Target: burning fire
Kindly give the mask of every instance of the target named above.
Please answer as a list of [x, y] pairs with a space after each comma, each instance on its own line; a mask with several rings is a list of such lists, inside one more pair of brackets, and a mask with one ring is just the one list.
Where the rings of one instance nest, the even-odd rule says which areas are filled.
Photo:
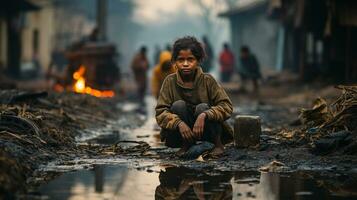
[[92, 95], [98, 97], [112, 97], [115, 95], [114, 91], [109, 90], [105, 90], [101, 91], [96, 89], [94, 89], [88, 86], [86, 86], [86, 81], [83, 75], [84, 75], [86, 69], [85, 66], [81, 65], [79, 69], [75, 72], [73, 74], [73, 79], [76, 80], [76, 81], [73, 86], [73, 90], [78, 93], [82, 93]]

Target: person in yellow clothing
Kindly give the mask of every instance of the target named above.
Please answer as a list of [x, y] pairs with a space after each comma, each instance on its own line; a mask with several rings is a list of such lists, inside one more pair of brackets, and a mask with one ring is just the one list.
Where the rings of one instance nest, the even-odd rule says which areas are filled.
[[176, 68], [171, 64], [171, 58], [172, 56], [170, 52], [168, 51], [162, 51], [159, 58], [159, 63], [157, 64], [153, 70], [152, 81], [152, 93], [154, 97], [158, 98], [160, 89], [161, 89], [162, 84], [166, 77], [171, 74], [176, 72]]

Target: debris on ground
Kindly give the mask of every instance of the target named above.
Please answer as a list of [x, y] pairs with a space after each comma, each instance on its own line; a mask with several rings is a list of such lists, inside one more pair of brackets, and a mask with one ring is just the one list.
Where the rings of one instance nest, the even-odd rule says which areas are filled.
[[[319, 169], [328, 166], [333, 162], [340, 163], [338, 170], [345, 170], [353, 167], [349, 163], [355, 161], [355, 157], [332, 155], [328, 158], [311, 154], [306, 147], [313, 147], [314, 153], [319, 154], [338, 152], [357, 155], [357, 147], [356, 132], [351, 125], [355, 124], [356, 92], [355, 88], [341, 86], [343, 93], [334, 104], [327, 104], [331, 100], [318, 99], [313, 109], [302, 110], [301, 118], [294, 123], [295, 127], [286, 127], [296, 115], [296, 107], [306, 107], [289, 103], [283, 104], [275, 104], [269, 103], [244, 106], [238, 102], [239, 107], [235, 108], [236, 114], [246, 114], [259, 115], [262, 119], [262, 133], [260, 137], [260, 144], [251, 148], [238, 149], [232, 144], [226, 145], [224, 155], [211, 161], [206, 158], [209, 148], [201, 146], [197, 149], [193, 149], [188, 157], [193, 159], [188, 160], [172, 158], [176, 149], [157, 146], [150, 147], [147, 142], [130, 140], [148, 140], [148, 134], [144, 132], [127, 140], [121, 137], [114, 140], [109, 137], [110, 143], [105, 145], [95, 141], [83, 140], [81, 144], [76, 144], [75, 138], [81, 131], [95, 126], [100, 127], [108, 125], [108, 119], [117, 118], [117, 114], [135, 112], [135, 109], [127, 109], [123, 103], [121, 112], [116, 110], [113, 99], [100, 99], [86, 95], [67, 93], [56, 94], [43, 92], [23, 92], [15, 90], [0, 91], [0, 191], [6, 191], [10, 196], [12, 191], [23, 189], [33, 170], [41, 164], [47, 164], [51, 161], [66, 162], [81, 158], [99, 159], [104, 158], [139, 158], [139, 160], [154, 160], [164, 164], [190, 167], [200, 169], [213, 169], [225, 171], [244, 170], [255, 170], [262, 166], [261, 171], [268, 171], [283, 172], [287, 170], [298, 170], [306, 167]], [[136, 121], [125, 116], [123, 129], [127, 129], [128, 133], [137, 126]], [[154, 139], [158, 141], [157, 134]], [[117, 129], [118, 134], [122, 129]]]
[[343, 147], [345, 148], [345, 153], [353, 154], [357, 154], [357, 86], [337, 86], [336, 88], [342, 91], [341, 95], [332, 103], [328, 104], [322, 97], [315, 100], [311, 109], [301, 109], [300, 119], [303, 124], [301, 129], [282, 130], [277, 136], [287, 140], [293, 140], [299, 143], [307, 143], [311, 145], [314, 153], [321, 154], [325, 154], [334, 152]]
[[[114, 145], [108, 146], [104, 146], [100, 147], [100, 151], [97, 153], [100, 153], [108, 155], [116, 155], [121, 154], [119, 155], [132, 154], [137, 154], [142, 155], [150, 149], [150, 145], [146, 142], [142, 141], [130, 141], [124, 140], [122, 141], [117, 141]], [[137, 144], [133, 146], [129, 146], [125, 147], [124, 145], [119, 145], [122, 144]]]
[[[99, 99], [95, 97], [70, 93], [25, 92], [16, 90], [0, 90], [0, 97], [0, 188], [1, 194], [10, 195], [14, 191], [24, 190], [24, 184], [33, 171], [38, 167], [40, 163], [46, 163], [53, 159], [57, 159], [74, 157], [77, 153], [83, 151], [75, 144], [75, 136], [79, 134], [81, 130], [95, 126], [104, 126], [108, 119], [112, 118], [119, 113], [114, 112], [116, 109], [112, 100]], [[4, 196], [0, 195], [0, 199]]]
[[321, 132], [328, 133], [335, 132], [340, 130], [344, 130], [353, 131], [357, 128], [357, 86], [337, 86], [337, 88], [343, 91], [339, 98], [329, 105], [326, 102], [326, 101], [320, 98], [316, 100], [312, 109], [303, 109], [301, 112], [301, 118], [304, 124], [309, 128], [317, 128], [321, 130]]
[[272, 161], [266, 165], [259, 168], [260, 171], [265, 172], [282, 172], [282, 171], [287, 169], [287, 168], [284, 163], [280, 162], [276, 160], [274, 160]]

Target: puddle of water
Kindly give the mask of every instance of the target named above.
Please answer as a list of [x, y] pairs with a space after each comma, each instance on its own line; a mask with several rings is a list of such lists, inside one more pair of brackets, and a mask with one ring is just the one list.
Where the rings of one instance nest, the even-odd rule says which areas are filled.
[[[141, 105], [137, 103], [128, 102], [124, 102], [117, 105], [121, 109], [124, 114], [117, 122], [118, 131], [110, 133], [110, 131], [106, 131], [101, 128], [101, 135], [95, 134], [89, 134], [93, 138], [86, 137], [85, 139], [82, 135], [81, 140], [77, 139], [77, 141], [86, 141], [91, 143], [100, 144], [112, 144], [117, 141], [121, 140], [142, 141], [146, 142], [152, 147], [163, 147], [159, 137], [159, 128], [156, 122], [154, 110], [156, 104], [156, 100], [150, 96], [145, 97], [145, 104]], [[140, 126], [128, 126], [131, 124], [138, 124], [138, 119], [145, 122]]]
[[[281, 199], [350, 199], [357, 196], [357, 191], [355, 187], [357, 180], [356, 176], [345, 188], [343, 184], [336, 187], [328, 187], [324, 182], [324, 178], [318, 181], [311, 178], [304, 178], [297, 173], [286, 175], [270, 173], [246, 172], [227, 172], [207, 173], [181, 167], [168, 167], [160, 166], [159, 161], [124, 158], [109, 159], [78, 159], [61, 164], [57, 163], [51, 163], [42, 170], [47, 171], [66, 172], [61, 176], [38, 188], [36, 194], [40, 194], [39, 198], [44, 199], [149, 199], [241, 199], [245, 200], [254, 199], [266, 199], [270, 200]], [[120, 140], [126, 140], [145, 141], [155, 148], [163, 145], [157, 136], [159, 132], [155, 127], [156, 123], [154, 115], [155, 98], [146, 98], [146, 106], [142, 108], [135, 104], [125, 103], [119, 106], [123, 107], [123, 112], [132, 112], [139, 109], [147, 115], [139, 114], [145, 117], [146, 121], [142, 126], [135, 128], [130, 126], [135, 118], [122, 117], [117, 122], [95, 132], [89, 132], [76, 140], [80, 142], [89, 142], [100, 144], [110, 144]], [[113, 128], [118, 125], [125, 127], [113, 132]], [[72, 170], [79, 170], [75, 172], [67, 172]]]
[[[145, 103], [146, 104], [142, 105], [138, 103], [128, 102], [123, 102], [118, 104], [117, 107], [122, 110], [122, 115], [115, 121], [108, 121], [108, 125], [105, 127], [101, 127], [97, 129], [87, 129], [83, 131], [81, 135], [76, 138], [77, 143], [108, 144], [112, 144], [120, 140], [145, 141], [153, 147], [161, 147], [162, 144], [159, 138], [159, 128], [156, 123], [155, 115], [154, 110], [156, 104], [156, 100], [150, 96], [145, 97]], [[139, 127], [138, 124], [143, 124]], [[145, 120], [144, 124], [141, 123]]]
[[323, 186], [324, 179], [317, 181], [308, 177], [304, 178], [298, 174], [285, 175], [272, 173], [242, 172], [232, 172], [206, 173], [182, 167], [165, 167], [161, 166], [144, 168], [141, 170], [128, 169], [125, 165], [97, 165], [91, 170], [81, 170], [64, 174], [58, 178], [39, 188], [37, 193], [40, 194], [42, 199], [117, 199], [223, 199], [241, 199], [239, 200], [260, 199], [274, 200], [283, 199], [350, 199], [357, 196], [356, 188], [353, 187], [357, 180], [351, 183], [352, 192], [347, 193], [348, 186], [344, 188], [340, 187], [335, 191], [345, 191], [339, 193], [337, 192], [333, 193]]
[[159, 138], [158, 139], [159, 131], [155, 117], [155, 111], [156, 99], [151, 96], [147, 96], [145, 99], [145, 104], [144, 113], [145, 111], [147, 117], [145, 123], [141, 126], [137, 128], [133, 129], [130, 129], [122, 130], [123, 136], [130, 140], [143, 141], [147, 142], [150, 146], [155, 147], [161, 146], [162, 144]]

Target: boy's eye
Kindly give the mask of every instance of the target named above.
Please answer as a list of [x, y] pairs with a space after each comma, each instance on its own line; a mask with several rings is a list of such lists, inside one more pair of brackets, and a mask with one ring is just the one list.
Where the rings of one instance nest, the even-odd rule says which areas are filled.
[[177, 61], [179, 62], [183, 62], [185, 60], [182, 58], [178, 58]]
[[189, 63], [190, 62], [192, 62], [196, 59], [191, 57], [187, 59]]

